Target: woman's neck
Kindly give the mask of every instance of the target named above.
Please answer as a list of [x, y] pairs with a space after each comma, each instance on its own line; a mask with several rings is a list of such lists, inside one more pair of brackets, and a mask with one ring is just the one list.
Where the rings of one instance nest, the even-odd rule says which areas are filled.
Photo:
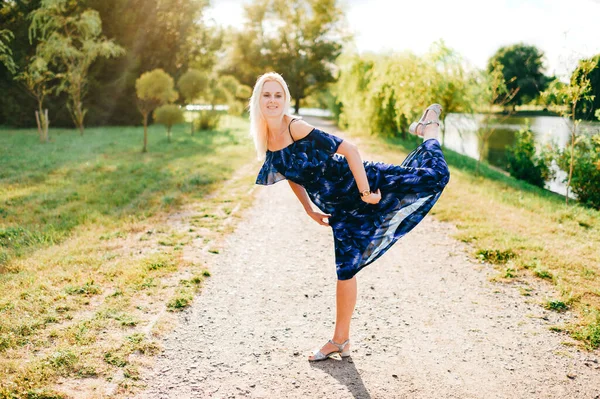
[[277, 137], [282, 134], [285, 129], [286, 123], [286, 118], [285, 114], [282, 118], [272, 119], [266, 119], [268, 132], [268, 137], [273, 137], [273, 138]]

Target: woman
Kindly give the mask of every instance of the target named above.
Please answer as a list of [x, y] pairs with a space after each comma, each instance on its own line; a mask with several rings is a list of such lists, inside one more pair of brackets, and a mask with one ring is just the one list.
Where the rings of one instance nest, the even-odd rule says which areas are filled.
[[[337, 276], [336, 303], [336, 320], [333, 338], [311, 356], [308, 361], [323, 360], [338, 352], [343, 358], [349, 356], [350, 321], [356, 303], [357, 287], [355, 274], [383, 254], [401, 237], [420, 222], [437, 200], [449, 179], [449, 171], [437, 139], [441, 106], [435, 104], [427, 108], [421, 119], [410, 126], [410, 132], [423, 137], [425, 141], [411, 153], [400, 166], [363, 161], [356, 146], [349, 142], [315, 128], [309, 124], [290, 115], [290, 94], [287, 84], [278, 73], [267, 73], [257, 79], [250, 102], [251, 133], [259, 158], [264, 162], [257, 179], [256, 184], [271, 185], [285, 178], [310, 217], [318, 223], [332, 228], [334, 238]], [[314, 211], [311, 202], [319, 209]]]

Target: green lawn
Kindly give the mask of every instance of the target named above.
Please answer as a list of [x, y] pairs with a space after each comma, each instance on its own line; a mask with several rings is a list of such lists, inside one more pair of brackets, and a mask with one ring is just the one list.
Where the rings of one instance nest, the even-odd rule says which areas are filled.
[[[240, 118], [226, 117], [218, 130], [198, 132], [191, 137], [188, 124], [174, 127], [172, 144], [167, 142], [165, 129], [159, 125], [150, 127], [148, 153], [142, 154], [143, 129], [139, 127], [116, 127], [88, 128], [82, 138], [73, 129], [50, 129], [51, 143], [39, 144], [36, 130], [0, 129], [0, 398], [70, 396], [64, 385], [54, 385], [59, 378], [75, 380], [81, 394], [86, 395], [86, 383], [106, 383], [120, 368], [124, 376], [118, 391], [126, 396], [134, 389], [139, 375], [138, 364], [129, 357], [132, 352], [153, 355], [159, 348], [156, 338], [175, 324], [163, 310], [174, 311], [187, 307], [209, 273], [202, 261], [191, 261], [183, 256], [184, 248], [194, 240], [207, 246], [210, 252], [218, 252], [219, 236], [233, 228], [234, 223], [224, 223], [235, 205], [242, 209], [251, 203], [251, 196], [245, 195], [255, 182], [250, 174], [233, 174], [256, 157], [248, 133], [248, 122]], [[171, 214], [190, 205], [190, 227], [183, 231], [169, 220]]]

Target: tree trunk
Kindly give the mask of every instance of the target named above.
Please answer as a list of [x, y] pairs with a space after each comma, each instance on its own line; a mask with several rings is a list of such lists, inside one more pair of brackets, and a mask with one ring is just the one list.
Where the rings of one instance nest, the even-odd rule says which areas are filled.
[[191, 134], [193, 137], [194, 133], [194, 120], [192, 115], [192, 120], [190, 124], [191, 128]]
[[80, 135], [83, 136], [84, 134], [84, 119], [81, 101], [77, 101], [76, 110], [77, 126], [80, 132]]
[[296, 98], [295, 100], [294, 111], [295, 109], [295, 114], [297, 115], [299, 114], [300, 102], [300, 98]]
[[48, 109], [45, 109], [44, 112], [43, 128], [44, 132], [44, 138], [45, 142], [48, 142], [49, 140], [49, 133], [48, 135], [49, 124]]
[[566, 191], [566, 204], [570, 203], [569, 202], [569, 190], [571, 182], [574, 166], [574, 149], [576, 132], [576, 128], [575, 124], [572, 128], [571, 138], [570, 159], [569, 168], [569, 172]]
[[44, 138], [42, 128], [42, 124], [40, 120], [40, 113], [37, 109], [35, 112], [35, 116], [38, 129], [39, 138], [42, 143], [44, 142]]
[[170, 143], [171, 141], [171, 126], [168, 126], [167, 129], [168, 142]]
[[147, 122], [148, 114], [146, 111], [144, 114], [143, 112], [143, 116], [144, 134], [144, 141], [143, 146], [142, 153], [146, 153], [147, 151]]

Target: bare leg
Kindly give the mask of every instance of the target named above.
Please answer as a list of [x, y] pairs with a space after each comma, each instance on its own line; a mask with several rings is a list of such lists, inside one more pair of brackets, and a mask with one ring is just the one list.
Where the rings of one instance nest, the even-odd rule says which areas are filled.
[[[356, 276], [348, 280], [338, 280], [336, 290], [336, 322], [333, 341], [339, 344], [349, 339], [350, 334], [350, 324], [352, 315], [355, 307], [357, 296], [357, 285]], [[321, 352], [327, 354], [338, 349], [336, 347], [328, 342], [322, 347]], [[349, 349], [349, 343], [343, 349]]]
[[[419, 125], [419, 133], [422, 133], [424, 141], [431, 138], [438, 138], [439, 132], [439, 126], [435, 124], [430, 124], [424, 127]], [[437, 114], [433, 110], [429, 110], [426, 115], [426, 120], [434, 120], [439, 121]]]

